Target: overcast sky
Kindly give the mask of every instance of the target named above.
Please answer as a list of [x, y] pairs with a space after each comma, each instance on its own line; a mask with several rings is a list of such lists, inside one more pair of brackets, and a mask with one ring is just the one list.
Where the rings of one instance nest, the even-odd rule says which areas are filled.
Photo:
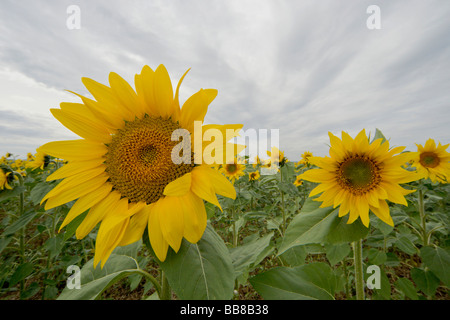
[[[117, 72], [132, 84], [135, 75], [146, 64], [154, 69], [160, 64], [166, 65], [175, 87], [182, 74], [191, 67], [179, 94], [181, 103], [201, 88], [216, 88], [219, 92], [205, 119], [207, 123], [243, 123], [245, 129], [279, 129], [280, 146], [292, 160], [298, 160], [305, 150], [321, 156], [328, 154], [328, 131], [340, 136], [342, 130], [354, 135], [364, 128], [373, 134], [378, 127], [394, 146], [404, 145], [411, 151], [416, 151], [415, 143], [424, 144], [428, 137], [449, 144], [450, 88], [450, 2], [442, 0], [432, 1], [371, 1], [357, 0], [341, 1], [259, 0], [251, 1], [234, 0], [88, 1], [0, 0], [0, 155], [10, 152], [21, 157], [49, 141], [79, 138], [54, 119], [49, 110], [66, 101], [80, 102], [78, 98], [63, 90], [70, 90], [89, 96], [81, 81], [81, 77], [88, 77], [107, 84], [109, 71]], [[368, 29], [367, 22], [374, 13], [366, 13], [370, 4], [380, 7], [381, 29]], [[66, 21], [74, 16], [66, 10], [71, 4], [80, 7], [80, 29], [69, 29]]]

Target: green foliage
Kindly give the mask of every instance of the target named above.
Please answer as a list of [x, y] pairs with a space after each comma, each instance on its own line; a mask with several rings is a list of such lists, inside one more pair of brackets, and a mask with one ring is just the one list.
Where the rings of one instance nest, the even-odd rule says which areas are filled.
[[[234, 200], [218, 196], [223, 212], [213, 205], [205, 202], [208, 224], [202, 239], [196, 245], [184, 240], [177, 254], [170, 248], [166, 260], [162, 263], [155, 257], [145, 233], [143, 239], [129, 246], [116, 248], [103, 268], [93, 268], [93, 256], [97, 227], [83, 239], [75, 239], [75, 231], [88, 212], [81, 214], [59, 232], [59, 228], [73, 202], [47, 211], [40, 203], [45, 194], [56, 186], [58, 182], [47, 182], [45, 178], [56, 169], [53, 165], [44, 170], [27, 170], [23, 185], [13, 182], [13, 189], [0, 191], [0, 299], [118, 299], [121, 292], [127, 292], [122, 296], [151, 300], [167, 298], [165, 289], [169, 287], [172, 298], [193, 300], [202, 299], [273, 299], [277, 300], [306, 299], [320, 300], [355, 299], [355, 279], [352, 242], [362, 239], [364, 280], [367, 285], [373, 275], [367, 271], [369, 266], [379, 266], [379, 288], [365, 288], [366, 298], [374, 300], [425, 299], [448, 299], [450, 255], [449, 244], [450, 217], [448, 211], [450, 200], [450, 186], [423, 181], [410, 183], [410, 188], [424, 191], [424, 215], [419, 212], [417, 192], [407, 195], [408, 207], [389, 203], [395, 226], [388, 226], [371, 213], [369, 229], [358, 220], [347, 225], [348, 216], [338, 217], [338, 208], [320, 208], [321, 203], [307, 197], [315, 184], [305, 182], [300, 186], [293, 185], [296, 175], [311, 168], [307, 165], [296, 165], [291, 161], [284, 163], [277, 174], [262, 176], [257, 181], [248, 181], [248, 173], [235, 182], [237, 196]], [[81, 289], [70, 289], [68, 283], [71, 273], [67, 271], [70, 266], [80, 266]], [[378, 129], [371, 140], [384, 137]], [[260, 169], [247, 164], [246, 173]]]

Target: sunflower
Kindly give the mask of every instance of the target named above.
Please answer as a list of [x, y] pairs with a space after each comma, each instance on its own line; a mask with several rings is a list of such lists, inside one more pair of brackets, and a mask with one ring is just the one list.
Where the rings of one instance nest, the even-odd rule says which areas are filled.
[[249, 181], [255, 181], [259, 179], [260, 178], [260, 174], [259, 171], [254, 171], [256, 172], [249, 172]]
[[7, 170], [4, 171], [3, 168], [0, 168], [0, 190], [9, 189], [11, 190], [12, 188], [10, 185], [10, 183], [14, 180], [11, 178], [13, 173]]
[[369, 210], [386, 223], [393, 226], [393, 221], [391, 217], [387, 200], [407, 206], [407, 202], [404, 196], [414, 191], [402, 188], [399, 184], [413, 181], [418, 178], [415, 174], [400, 167], [407, 161], [408, 153], [398, 154], [403, 151], [405, 147], [397, 147], [389, 150], [389, 142], [380, 138], [370, 143], [369, 142], [364, 129], [353, 139], [346, 133], [342, 131], [342, 140], [330, 133], [329, 134], [331, 145], [329, 152], [330, 157], [311, 157], [309, 161], [319, 169], [311, 169], [300, 175], [301, 179], [321, 183], [310, 192], [310, 197], [320, 194], [315, 200], [322, 202], [321, 207], [333, 206], [335, 208], [339, 206], [339, 217], [349, 214], [348, 223], [353, 223], [359, 216], [365, 226], [369, 227]]
[[[82, 213], [89, 209], [88, 213], [75, 232], [78, 239], [85, 237], [100, 222], [95, 245], [94, 267], [100, 262], [102, 268], [115, 247], [127, 245], [141, 239], [146, 227], [152, 248], [160, 261], [165, 261], [169, 245], [177, 253], [183, 238], [192, 243], [199, 242], [208, 223], [203, 199], [220, 207], [216, 194], [235, 199], [236, 195], [234, 187], [222, 174], [202, 162], [202, 153], [206, 146], [202, 143], [196, 153], [182, 149], [183, 155], [188, 157], [180, 163], [172, 160], [173, 152], [179, 143], [171, 138], [176, 129], [183, 129], [192, 135], [203, 135], [204, 130], [211, 128], [224, 132], [231, 129], [236, 133], [230, 139], [236, 136], [243, 125], [201, 125], [199, 133], [194, 122], [202, 123], [209, 105], [216, 97], [217, 89], [201, 89], [186, 100], [181, 109], [178, 98], [180, 85], [187, 72], [181, 78], [174, 94], [170, 77], [165, 67], [161, 64], [155, 71], [146, 65], [135, 77], [136, 92], [120, 75], [112, 72], [109, 76], [110, 87], [87, 78], [82, 78], [83, 83], [96, 100], [79, 95], [83, 103], [60, 103], [60, 109], [51, 109], [52, 114], [64, 125], [83, 139], [50, 142], [40, 147], [37, 151], [67, 160], [67, 164], [49, 176], [48, 180], [64, 179], [43, 198], [47, 210], [77, 199], [71, 208], [62, 224], [61, 229]], [[190, 142], [191, 150], [196, 150], [195, 137]], [[230, 144], [224, 141], [224, 148]]]
[[271, 162], [273, 161], [274, 164], [279, 166], [282, 167], [286, 163], [290, 161], [284, 156], [284, 152], [273, 146], [271, 151], [267, 151], [267, 155], [271, 158], [270, 159], [269, 165], [273, 164]]
[[233, 163], [227, 163], [223, 164], [221, 169], [219, 170], [234, 184], [235, 180], [238, 180], [240, 177], [245, 175], [244, 171], [245, 167], [245, 166], [235, 159]]
[[309, 159], [314, 156], [313, 155], [311, 152], [307, 151], [305, 151], [302, 155], [302, 159], [297, 163], [297, 167], [299, 165], [303, 165], [307, 166], [311, 164], [310, 163]]
[[298, 175], [293, 183], [295, 186], [299, 186], [303, 184], [303, 180], [301, 179], [300, 175]]
[[31, 170], [39, 169], [37, 168], [44, 169], [49, 163], [50, 159], [48, 155], [38, 150], [38, 152], [31, 158], [33, 159], [27, 162], [26, 167], [31, 168], [33, 169]]
[[415, 154], [412, 165], [416, 167], [417, 172], [421, 178], [430, 178], [432, 182], [450, 183], [450, 153], [446, 151], [449, 145], [443, 145], [439, 142], [437, 147], [434, 139], [428, 139], [424, 146], [417, 144], [418, 150]]

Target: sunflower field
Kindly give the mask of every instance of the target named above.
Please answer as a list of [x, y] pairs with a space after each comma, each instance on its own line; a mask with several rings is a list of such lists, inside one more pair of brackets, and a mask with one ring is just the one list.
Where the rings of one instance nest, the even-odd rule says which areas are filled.
[[[23, 160], [7, 153], [0, 160], [0, 297], [4, 300], [85, 300], [89, 299], [134, 300], [449, 300], [450, 274], [450, 211], [450, 156], [447, 147], [431, 139], [417, 143], [417, 150], [405, 150], [388, 139], [377, 129], [371, 138], [363, 129], [355, 138], [343, 132], [341, 138], [330, 133], [330, 156], [318, 157], [307, 151], [296, 159], [288, 159], [278, 148], [268, 149], [266, 159], [238, 155], [243, 149], [229, 142], [244, 125], [202, 125], [199, 130], [193, 122], [202, 121], [217, 92], [212, 89], [200, 90], [180, 106], [178, 99], [179, 83], [174, 93], [166, 69], [161, 65], [154, 71], [147, 66], [136, 76], [135, 91], [120, 76], [111, 73], [110, 88], [87, 78], [82, 80], [96, 100], [80, 96], [82, 103], [61, 103], [61, 109], [51, 109], [56, 119], [80, 136], [80, 140], [48, 142]], [[225, 160], [214, 164], [196, 164], [197, 150], [206, 155], [212, 139], [197, 148], [193, 140], [187, 161], [176, 164], [170, 156], [178, 142], [170, 138], [178, 128], [197, 136], [212, 128], [217, 133], [232, 132], [219, 146], [233, 145], [233, 160], [216, 150], [212, 157]]]

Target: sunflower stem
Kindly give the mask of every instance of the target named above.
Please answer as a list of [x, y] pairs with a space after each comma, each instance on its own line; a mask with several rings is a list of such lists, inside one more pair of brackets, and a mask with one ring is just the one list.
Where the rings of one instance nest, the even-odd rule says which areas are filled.
[[[21, 265], [25, 263], [25, 227], [24, 227], [20, 229], [19, 242], [19, 249], [21, 261]], [[19, 218], [23, 216], [24, 210], [24, 191], [23, 189], [19, 196]], [[24, 186], [24, 180], [22, 176], [19, 172], [14, 171], [13, 174], [18, 178], [19, 182], [19, 186], [22, 187]], [[20, 280], [20, 293], [22, 293], [24, 288], [24, 280]]]
[[355, 276], [356, 296], [356, 300], [364, 300], [364, 280], [363, 276], [362, 257], [362, 241], [360, 238], [360, 240], [353, 242], [354, 260]]
[[[282, 211], [282, 227], [281, 225], [282, 236], [284, 236], [286, 221], [285, 212], [284, 195], [282, 188], [280, 188], [281, 197]], [[283, 173], [280, 168], [280, 185], [282, 185], [283, 181]]]
[[161, 271], [161, 292], [160, 299], [163, 300], [171, 300], [171, 288], [167, 278], [164, 271]]
[[424, 194], [422, 189], [420, 188], [419, 187], [418, 199], [419, 211], [422, 227], [422, 231], [423, 245], [426, 246], [428, 245], [428, 238], [426, 228], [426, 218], [424, 204]]

